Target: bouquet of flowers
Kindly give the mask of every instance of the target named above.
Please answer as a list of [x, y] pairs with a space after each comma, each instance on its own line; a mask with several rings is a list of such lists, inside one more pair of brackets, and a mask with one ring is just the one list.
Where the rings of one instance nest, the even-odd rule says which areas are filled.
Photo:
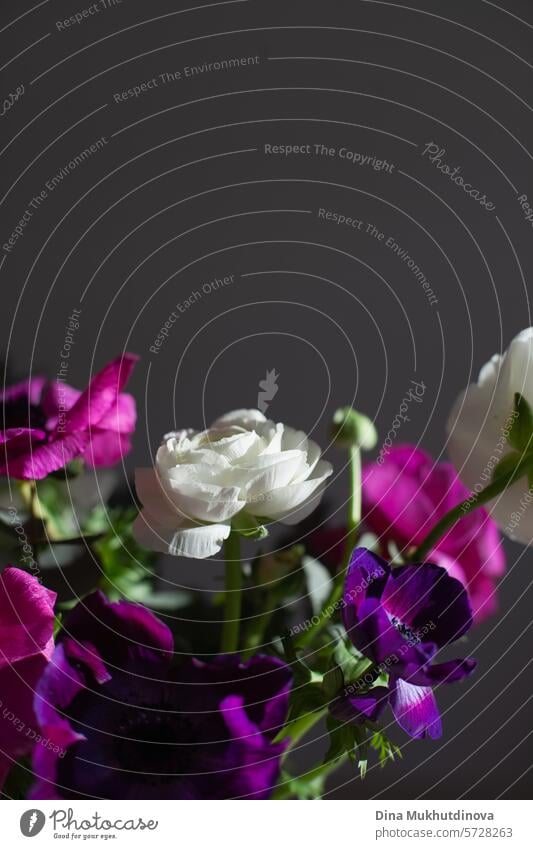
[[[411, 738], [439, 738], [443, 732], [437, 697], [442, 685], [453, 685], [476, 673], [476, 660], [465, 655], [465, 636], [475, 624], [497, 612], [497, 582], [506, 569], [500, 531], [528, 545], [533, 537], [533, 332], [531, 328], [517, 335], [504, 355], [493, 357], [457, 400], [447, 424], [450, 462], [436, 461], [418, 446], [385, 442], [376, 460], [363, 464], [362, 455], [378, 446], [374, 422], [352, 408], [337, 409], [331, 421], [332, 455], [350, 469], [346, 525], [332, 528], [326, 521], [287, 538], [280, 547], [267, 545], [273, 523], [296, 527], [317, 509], [334, 468], [305, 432], [269, 420], [258, 410], [240, 409], [221, 416], [205, 430], [185, 429], [164, 434], [151, 467], [138, 469], [128, 497], [116, 498], [105, 469], [119, 463], [130, 449], [136, 423], [135, 398], [123, 391], [138, 358], [127, 353], [105, 366], [83, 391], [37, 376], [3, 390], [0, 470], [3, 480], [0, 529], [4, 561], [0, 568], [0, 785], [6, 798], [59, 799], [305, 799], [322, 797], [327, 777], [347, 761], [363, 778], [370, 757], [383, 764], [401, 754], [386, 730], [393, 719]], [[197, 560], [219, 556], [225, 560], [225, 591], [211, 595], [171, 590], [157, 573], [157, 552]], [[300, 740], [319, 722], [330, 739], [326, 755], [306, 771], [295, 769], [294, 754]], [[440, 652], [461, 640], [455, 651]]]

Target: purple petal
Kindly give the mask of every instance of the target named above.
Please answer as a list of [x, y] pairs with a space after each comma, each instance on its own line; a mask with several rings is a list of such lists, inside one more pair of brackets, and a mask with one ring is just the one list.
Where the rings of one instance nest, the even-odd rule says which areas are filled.
[[260, 748], [262, 744], [262, 735], [258, 727], [251, 720], [245, 708], [244, 697], [241, 695], [229, 695], [222, 700], [220, 704], [220, 709], [226, 725], [232, 737], [238, 741], [243, 741], [249, 746]]
[[427, 737], [434, 739], [441, 737], [442, 733], [442, 725], [436, 701], [431, 687], [423, 687], [408, 683], [400, 679], [396, 679], [391, 690], [391, 706], [395, 717], [398, 723], [411, 737], [421, 739]]
[[390, 566], [384, 559], [364, 548], [356, 548], [352, 554], [346, 576], [343, 594], [343, 603], [342, 612], [344, 624], [347, 631], [356, 623], [359, 616], [359, 610], [367, 597], [379, 598], [382, 592], [385, 580], [390, 573]]
[[70, 614], [65, 624], [65, 632], [70, 638], [83, 646], [92, 646], [105, 663], [121, 669], [133, 652], [140, 660], [144, 659], [157, 673], [157, 667], [166, 668], [169, 660], [173, 653], [173, 637], [169, 628], [146, 608], [140, 605], [122, 601], [111, 603], [99, 590], [81, 601]]
[[382, 602], [388, 614], [410, 628], [416, 637], [420, 635], [423, 642], [430, 641], [441, 647], [459, 638], [468, 631], [472, 623], [472, 612], [467, 592], [459, 580], [451, 577], [443, 567], [434, 564], [427, 563], [414, 565], [401, 566], [393, 570], [386, 583], [382, 597]]
[[353, 723], [360, 724], [367, 720], [376, 721], [380, 716], [388, 704], [389, 698], [389, 690], [384, 687], [375, 687], [366, 694], [354, 696], [343, 695], [336, 699], [330, 707], [330, 711], [335, 718], [344, 723]]
[[31, 798], [53, 799], [61, 797], [54, 787], [57, 780], [58, 757], [63, 757], [70, 747], [86, 738], [74, 730], [65, 714], [76, 695], [84, 689], [85, 683], [83, 673], [70, 664], [62, 645], [58, 645], [38, 684], [34, 702], [35, 712], [42, 735], [51, 745], [35, 747], [33, 754], [33, 770], [37, 783], [32, 789]]
[[117, 402], [117, 397], [128, 380], [138, 358], [131, 354], [126, 354], [109, 363], [96, 375], [68, 413], [66, 426], [68, 432], [80, 431], [99, 424], [100, 420], [109, 413]]
[[347, 632], [350, 639], [357, 649], [377, 664], [384, 664], [387, 668], [392, 665], [396, 667], [400, 663], [416, 658], [416, 649], [409, 647], [399, 632], [391, 623], [379, 600], [380, 599], [368, 598], [360, 606], [358, 612], [358, 618]]
[[426, 684], [451, 683], [459, 681], [471, 675], [475, 669], [477, 664], [476, 660], [472, 658], [457, 659], [428, 666], [426, 674]]
[[[208, 663], [192, 660], [191, 679], [204, 682], [209, 681], [220, 700], [237, 692], [243, 696], [245, 706], [251, 720], [268, 740], [273, 739], [283, 724], [287, 716], [289, 692], [292, 682], [292, 673], [289, 666], [279, 658], [257, 655], [246, 661], [241, 661], [239, 657], [231, 655], [220, 655]], [[180, 669], [180, 678], [184, 677], [185, 671]]]
[[285, 742], [275, 745], [269, 743], [265, 745], [265, 738], [250, 719], [244, 705], [243, 696], [231, 695], [222, 701], [220, 709], [227, 727], [233, 738], [231, 746], [227, 753], [227, 760], [224, 766], [235, 769], [231, 776], [231, 794], [233, 798], [243, 797], [249, 799], [264, 799], [268, 798], [279, 775], [280, 767], [280, 758], [287, 746]]

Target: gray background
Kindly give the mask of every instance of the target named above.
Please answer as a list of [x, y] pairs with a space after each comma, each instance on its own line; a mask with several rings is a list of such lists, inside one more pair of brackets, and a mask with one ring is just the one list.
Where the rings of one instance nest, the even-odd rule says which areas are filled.
[[[409, 7], [390, 3], [257, 0], [212, 4], [126, 0], [60, 32], [55, 23], [91, 4], [52, 1], [41, 4], [4, 0], [1, 13], [2, 98], [24, 84], [24, 95], [2, 116], [1, 241], [6, 242], [34, 195], [77, 154], [103, 135], [108, 142], [49, 192], [11, 252], [1, 251], [2, 342], [11, 378], [35, 371], [58, 372], [66, 320], [74, 307], [82, 310], [81, 325], [70, 361], [69, 382], [80, 386], [113, 355], [127, 348], [143, 356], [130, 385], [139, 402], [139, 428], [123, 474], [148, 461], [162, 434], [174, 426], [197, 426], [230, 408], [257, 405], [258, 383], [272, 367], [279, 373], [279, 389], [268, 415], [307, 430], [326, 447], [329, 417], [339, 404], [352, 403], [375, 418], [383, 438], [412, 379], [424, 381], [428, 390], [400, 434], [441, 456], [445, 451], [445, 420], [458, 391], [475, 377], [480, 366], [521, 328], [530, 324], [529, 283], [533, 260], [531, 225], [525, 221], [516, 196], [533, 193], [533, 158], [530, 152], [533, 8], [527, 0], [425, 2]], [[373, 768], [363, 784], [352, 780], [349, 767], [331, 780], [331, 797], [523, 798], [531, 792], [530, 696], [530, 551], [508, 545], [508, 573], [501, 586], [501, 613], [472, 633], [467, 650], [479, 659], [479, 673], [468, 682], [438, 692], [446, 729], [442, 742], [405, 742], [402, 761], [383, 772]], [[176, 80], [119, 103], [112, 96], [161, 74], [223, 59], [258, 55], [258, 64]], [[388, 159], [392, 174], [331, 156], [266, 156], [264, 144], [316, 144]], [[221, 562], [184, 564], [163, 563], [169, 581], [208, 589], [220, 586]], [[439, 172], [422, 153], [430, 141], [447, 150], [443, 157], [496, 205], [490, 213]], [[201, 297], [180, 316], [157, 356], [148, 350], [171, 311], [208, 281], [232, 274], [235, 282]], [[337, 471], [326, 496], [329, 514], [341, 509], [346, 488], [342, 454], [327, 452]], [[406, 264], [384, 244], [391, 236], [424, 272], [439, 301], [433, 306]], [[361, 231], [319, 220], [320, 207], [364, 221]], [[381, 243], [366, 231], [367, 222], [386, 235]]]

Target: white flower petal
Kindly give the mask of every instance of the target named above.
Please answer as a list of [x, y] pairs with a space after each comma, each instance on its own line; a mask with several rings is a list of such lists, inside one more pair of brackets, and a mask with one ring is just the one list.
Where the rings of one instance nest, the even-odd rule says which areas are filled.
[[228, 538], [231, 531], [231, 524], [192, 525], [173, 528], [160, 525], [148, 512], [143, 510], [134, 521], [132, 528], [135, 539], [141, 545], [150, 550], [158, 551], [172, 555], [198, 559], [203, 559], [213, 556], [221, 550], [224, 540]]
[[[295, 450], [293, 451], [286, 451], [281, 454], [271, 455], [264, 455], [256, 460], [256, 469], [248, 470], [248, 480], [244, 487], [246, 499], [254, 501], [257, 497], [266, 492], [287, 487], [305, 466], [305, 453]], [[253, 476], [249, 477], [252, 470]]]
[[282, 423], [275, 424], [269, 420], [264, 423], [264, 425], [260, 427], [259, 432], [264, 443], [264, 448], [262, 453], [267, 455], [280, 453], [282, 450], [283, 435], [285, 429]]
[[206, 446], [213, 454], [223, 456], [225, 460], [231, 464], [252, 454], [257, 453], [261, 450], [262, 446], [261, 438], [253, 431], [242, 431], [219, 439], [215, 439]]
[[288, 450], [297, 449], [303, 451], [307, 454], [308, 448], [308, 438], [306, 433], [300, 430], [297, 430], [285, 425], [282, 440], [282, 450]]
[[223, 522], [233, 517], [245, 507], [246, 501], [240, 499], [240, 489], [236, 487], [229, 487], [225, 488], [218, 486], [201, 482], [193, 483], [175, 483], [171, 478], [167, 482], [172, 494], [172, 499], [182, 513], [188, 519], [211, 522]]
[[135, 486], [137, 495], [143, 507], [149, 508], [152, 514], [157, 517], [160, 524], [167, 525], [174, 525], [180, 521], [180, 514], [174, 501], [171, 495], [164, 487], [154, 469], [146, 468], [139, 468], [135, 470]]
[[213, 428], [224, 428], [228, 426], [238, 426], [249, 430], [254, 429], [256, 425], [260, 424], [266, 421], [266, 417], [258, 409], [239, 409], [227, 413], [214, 421], [211, 426]]
[[[533, 405], [533, 328], [528, 328], [515, 337], [503, 357], [496, 355], [481, 369], [477, 384], [471, 384], [460, 395], [453, 408], [447, 424], [450, 457], [462, 481], [471, 491], [478, 492], [489, 484], [494, 468], [512, 450], [507, 439], [512, 420], [515, 393], [520, 393]], [[528, 494], [528, 486], [525, 480], [520, 480], [510, 487], [489, 505], [490, 513], [502, 530], [512, 538], [530, 545], [533, 539], [533, 500]]]
[[[321, 461], [317, 464], [314, 477], [298, 483], [265, 493], [256, 499], [253, 505], [248, 504], [248, 511], [256, 516], [264, 516], [271, 520], [279, 519], [288, 524], [292, 524], [301, 519], [294, 519], [297, 510], [306, 508], [305, 516], [310, 514], [322, 496], [317, 491], [333, 471], [332, 465], [325, 461]], [[308, 510], [305, 506], [310, 504], [310, 499], [316, 492], [316, 499]]]

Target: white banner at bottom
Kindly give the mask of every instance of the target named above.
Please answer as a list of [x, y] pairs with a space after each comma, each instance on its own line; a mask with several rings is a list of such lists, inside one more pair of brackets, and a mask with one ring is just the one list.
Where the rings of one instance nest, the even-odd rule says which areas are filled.
[[1, 845], [9, 848], [32, 845], [36, 849], [73, 843], [97, 846], [173, 848], [192, 844], [201, 848], [285, 849], [297, 840], [299, 845], [328, 846], [341, 840], [346, 847], [417, 847], [499, 846], [526, 849], [533, 847], [533, 835], [528, 813], [531, 806], [528, 801], [368, 801], [364, 800], [296, 803], [272, 802], [267, 809], [264, 802], [240, 801], [136, 801], [115, 801], [37, 802], [33, 808], [30, 802], [4, 801], [1, 810], [2, 834]]

